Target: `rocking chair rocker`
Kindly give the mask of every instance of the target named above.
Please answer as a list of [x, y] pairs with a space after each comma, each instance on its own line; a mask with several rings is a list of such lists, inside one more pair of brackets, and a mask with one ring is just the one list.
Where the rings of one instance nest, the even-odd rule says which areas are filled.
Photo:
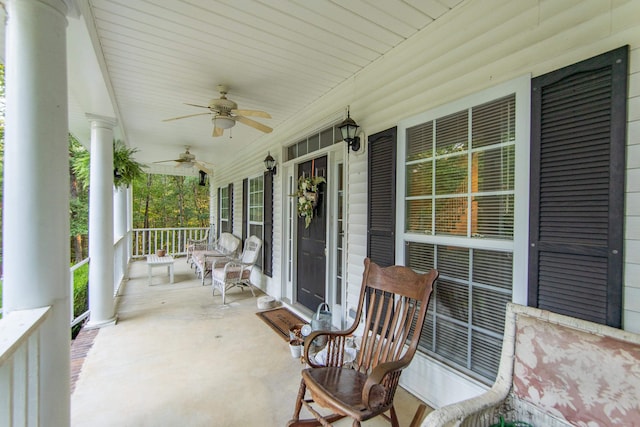
[[[348, 330], [339, 332], [315, 331], [306, 338], [304, 348], [304, 360], [310, 367], [302, 371], [302, 379], [293, 416], [287, 426], [330, 426], [332, 422], [345, 417], [352, 417], [354, 426], [360, 426], [362, 422], [382, 414], [395, 427], [398, 423], [393, 401], [402, 370], [409, 365], [416, 351], [434, 282], [438, 276], [438, 271], [432, 270], [426, 274], [417, 274], [408, 267], [394, 266], [382, 268], [366, 258], [365, 267], [355, 322]], [[355, 361], [347, 367], [344, 357], [346, 341], [358, 328], [366, 304], [366, 309], [362, 341]], [[314, 356], [309, 353], [317, 336], [326, 336], [326, 362], [321, 366]], [[303, 405], [316, 418], [299, 420]], [[333, 413], [322, 416], [317, 406], [329, 409]], [[307, 390], [312, 398], [304, 398]]]

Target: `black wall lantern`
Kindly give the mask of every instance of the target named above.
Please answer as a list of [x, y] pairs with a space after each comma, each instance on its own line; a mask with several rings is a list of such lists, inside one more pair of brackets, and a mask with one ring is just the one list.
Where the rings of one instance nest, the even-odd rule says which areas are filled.
[[199, 185], [202, 186], [206, 186], [207, 173], [201, 170], [199, 170]]
[[272, 174], [270, 175], [275, 175], [277, 171], [276, 166], [276, 162], [274, 158], [270, 155], [269, 151], [268, 154], [266, 158], [265, 157], [264, 162], [266, 169]]
[[359, 127], [354, 120], [350, 118], [350, 113], [348, 108], [347, 113], [348, 113], [347, 118], [337, 127], [340, 129], [343, 139], [349, 146], [354, 152], [360, 150], [360, 138], [356, 134]]

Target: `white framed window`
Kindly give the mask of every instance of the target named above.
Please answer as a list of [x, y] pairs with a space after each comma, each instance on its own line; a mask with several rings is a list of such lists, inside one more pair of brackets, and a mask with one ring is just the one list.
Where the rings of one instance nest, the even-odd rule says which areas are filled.
[[526, 282], [519, 282], [526, 274], [528, 181], [529, 83], [528, 76], [452, 103], [403, 122], [399, 127], [398, 168], [398, 212], [402, 212], [397, 231], [398, 258], [406, 265], [418, 271], [439, 270], [440, 277], [436, 284], [421, 337], [419, 350], [432, 358], [487, 384], [494, 382], [500, 358], [506, 302], [525, 302]]
[[[247, 236], [255, 235], [264, 241], [264, 180], [263, 175], [251, 178], [248, 178], [248, 191], [246, 204], [248, 212]], [[263, 257], [259, 255], [257, 265], [262, 268], [262, 261]]]
[[220, 195], [219, 198], [220, 199], [219, 214], [220, 227], [219, 228], [220, 232], [225, 232], [230, 230], [230, 208], [229, 187], [225, 186], [219, 188]]

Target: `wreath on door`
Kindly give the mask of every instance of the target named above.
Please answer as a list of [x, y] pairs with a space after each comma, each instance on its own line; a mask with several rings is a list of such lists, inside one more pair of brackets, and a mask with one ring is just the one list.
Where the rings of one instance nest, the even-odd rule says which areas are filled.
[[305, 218], [305, 228], [308, 228], [313, 218], [315, 209], [317, 207], [318, 201], [319, 185], [327, 181], [322, 176], [305, 177], [303, 174], [298, 180], [298, 190], [291, 196], [297, 198], [297, 204], [298, 216]]

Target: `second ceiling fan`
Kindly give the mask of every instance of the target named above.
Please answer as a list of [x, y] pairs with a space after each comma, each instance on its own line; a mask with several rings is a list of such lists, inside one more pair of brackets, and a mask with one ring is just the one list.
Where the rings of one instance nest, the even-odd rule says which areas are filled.
[[184, 153], [180, 153], [178, 159], [173, 159], [153, 162], [155, 163], [176, 162], [176, 167], [180, 167], [187, 168], [196, 167], [200, 170], [210, 175], [212, 174], [212, 165], [206, 162], [196, 160], [196, 156], [189, 152], [190, 147], [186, 145], [186, 149]]
[[212, 121], [214, 125], [212, 136], [217, 137], [223, 135], [224, 129], [228, 129], [234, 126], [237, 121], [266, 133], [270, 133], [273, 129], [245, 116], [249, 116], [267, 118], [272, 118], [269, 114], [263, 111], [255, 110], [238, 109], [237, 104], [226, 97], [228, 88], [224, 85], [218, 85], [217, 88], [220, 93], [220, 98], [211, 100], [208, 106], [186, 103], [184, 104], [196, 107], [209, 109], [209, 112], [203, 113], [199, 113], [176, 117], [163, 120], [164, 122], [187, 118], [202, 115], [212, 115]]

